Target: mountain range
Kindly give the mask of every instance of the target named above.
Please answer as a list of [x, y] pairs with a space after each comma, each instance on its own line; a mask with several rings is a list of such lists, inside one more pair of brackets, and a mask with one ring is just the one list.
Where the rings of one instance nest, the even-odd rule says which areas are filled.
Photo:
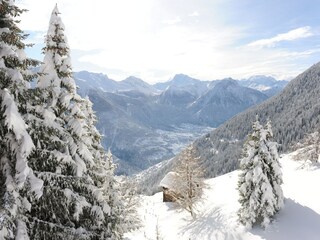
[[264, 101], [270, 96], [258, 89], [269, 90], [275, 93], [285, 85], [286, 81], [281, 84], [274, 79], [263, 76], [257, 76], [251, 79], [241, 80], [226, 79], [211, 81], [201, 81], [182, 74], [177, 75], [167, 82], [151, 85], [135, 77], [130, 77], [122, 81], [115, 81], [102, 74], [93, 73], [82, 71], [74, 74], [80, 94], [89, 96], [98, 117], [97, 127], [103, 135], [103, 144], [105, 148], [110, 148], [116, 158], [118, 165], [118, 174], [131, 174], [138, 172], [162, 161], [173, 157], [185, 146], [218, 126], [233, 116], [249, 107]]
[[[270, 119], [273, 127], [274, 140], [279, 144], [279, 148], [281, 152], [286, 152], [290, 149], [292, 145], [300, 140], [307, 134], [319, 130], [320, 118], [320, 104], [319, 100], [320, 90], [320, 63], [317, 63], [291, 81], [281, 92], [258, 105], [256, 105], [241, 113], [233, 117], [209, 133], [196, 140], [192, 145], [195, 151], [195, 157], [199, 157], [202, 163], [202, 167], [206, 170], [206, 177], [214, 177], [231, 171], [237, 169], [242, 150], [243, 144], [248, 134], [252, 129], [252, 124], [257, 115], [263, 125]], [[153, 191], [157, 188], [157, 181], [162, 179], [163, 173], [170, 171], [179, 160], [179, 155], [170, 161], [164, 163], [154, 171], [153, 176], [157, 176], [157, 180], [148, 173], [141, 177], [143, 184], [142, 190]]]

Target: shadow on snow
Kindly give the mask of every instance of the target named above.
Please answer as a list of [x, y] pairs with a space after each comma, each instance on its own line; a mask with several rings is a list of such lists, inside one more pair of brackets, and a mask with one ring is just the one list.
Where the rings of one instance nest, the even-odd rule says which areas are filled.
[[211, 209], [200, 215], [196, 219], [196, 220], [190, 223], [182, 229], [181, 233], [189, 232], [191, 239], [212, 240], [212, 239], [219, 240], [239, 240], [243, 239], [240, 232], [236, 232], [230, 227], [225, 224], [230, 221], [221, 213], [221, 209], [217, 207], [218, 208]]
[[267, 240], [290, 240], [294, 239], [319, 240], [320, 238], [320, 215], [316, 212], [308, 207], [302, 205], [298, 203], [291, 199], [286, 199], [284, 208], [280, 211], [275, 220], [268, 228], [264, 230], [259, 227], [254, 227], [250, 232], [255, 235], [258, 235]]

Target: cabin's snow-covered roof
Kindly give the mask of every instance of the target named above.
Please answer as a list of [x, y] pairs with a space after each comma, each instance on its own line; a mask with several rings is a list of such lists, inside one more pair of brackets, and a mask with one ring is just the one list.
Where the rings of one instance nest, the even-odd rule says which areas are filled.
[[169, 173], [165, 175], [165, 176], [161, 181], [159, 185], [162, 187], [163, 187], [174, 190], [175, 186], [175, 182], [177, 181], [176, 178], [177, 180], [178, 173], [174, 172], [169, 172]]

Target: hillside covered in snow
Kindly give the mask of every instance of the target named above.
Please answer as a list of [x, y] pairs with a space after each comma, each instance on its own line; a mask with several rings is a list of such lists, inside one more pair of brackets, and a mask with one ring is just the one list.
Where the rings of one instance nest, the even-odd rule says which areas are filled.
[[320, 240], [320, 192], [316, 184], [320, 182], [320, 167], [312, 165], [304, 161], [296, 161], [292, 159], [295, 153], [292, 153], [287, 155], [283, 155], [281, 160], [284, 183], [282, 187], [284, 192], [285, 200], [285, 205], [276, 216], [273, 222], [264, 230], [259, 226], [255, 226], [250, 230], [248, 230], [238, 223], [237, 211], [239, 209], [237, 184], [239, 171], [234, 171], [229, 173], [206, 181], [207, 187], [205, 191], [203, 200], [198, 207], [198, 214], [196, 220], [192, 220], [189, 213], [178, 209], [174, 203], [162, 203], [162, 193], [158, 193], [153, 196], [145, 196], [141, 197], [141, 205], [139, 209], [140, 216], [142, 220], [143, 227], [136, 231], [126, 235], [126, 240], [135, 239], [165, 239], [220, 240], [299, 240], [303, 239], [310, 240]]

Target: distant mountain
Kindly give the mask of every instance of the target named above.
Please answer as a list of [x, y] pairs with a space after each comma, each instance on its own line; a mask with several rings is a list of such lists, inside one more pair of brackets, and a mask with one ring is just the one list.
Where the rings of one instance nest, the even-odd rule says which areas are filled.
[[246, 109], [251, 106], [255, 105], [267, 99], [269, 97], [264, 94], [256, 90], [249, 88], [241, 86], [238, 81], [227, 79], [218, 82], [214, 87], [209, 90], [192, 104], [190, 110], [195, 113], [200, 123], [212, 126], [217, 126], [224, 122], [236, 114]]
[[[178, 74], [174, 76], [174, 78], [166, 82], [151, 85], [140, 79], [133, 76], [131, 76], [121, 81], [117, 81], [110, 79], [107, 75], [100, 73], [94, 73], [86, 71], [82, 71], [76, 72], [74, 74], [79, 90], [82, 94], [86, 93], [90, 89], [99, 89], [106, 92], [129, 91], [139, 91], [148, 94], [159, 94], [168, 89], [175, 89], [190, 93], [191, 95], [199, 97], [201, 96], [221, 81], [227, 80], [231, 80], [233, 79], [228, 79], [209, 81], [202, 81], [183, 74]], [[262, 92], [269, 96], [271, 96], [282, 90], [288, 82], [284, 80], [280, 81], [273, 78], [261, 75], [257, 75], [249, 78], [248, 79], [236, 80], [242, 86], [254, 89]]]
[[[251, 130], [252, 123], [255, 119], [256, 115], [258, 115], [262, 124], [266, 123], [267, 119], [271, 120], [273, 128], [274, 138], [279, 144], [281, 152], [285, 152], [289, 150], [291, 145], [300, 140], [306, 133], [310, 133], [319, 130], [320, 118], [320, 104], [319, 100], [320, 92], [320, 63], [314, 65], [291, 81], [282, 92], [258, 105], [254, 106], [247, 110], [235, 116], [214, 130], [194, 142], [193, 146], [195, 150], [195, 157], [200, 157], [204, 169], [206, 169], [206, 177], [212, 177], [229, 172], [237, 168], [244, 141]], [[153, 176], [149, 174], [145, 175], [142, 181], [142, 189], [149, 192], [156, 189], [158, 183], [167, 171], [169, 171], [179, 160], [179, 155], [166, 164], [165, 169], [159, 168], [155, 174], [158, 178], [156, 181]], [[147, 182], [154, 182], [151, 185]]]
[[93, 108], [96, 112], [98, 117], [97, 127], [104, 136], [103, 141], [104, 148], [110, 148], [115, 156], [119, 158], [117, 162], [119, 163], [118, 173], [129, 174], [145, 169], [165, 159], [171, 158], [181, 150], [181, 148], [212, 129], [207, 126], [201, 126], [194, 124], [192, 113], [189, 112], [182, 108], [165, 103], [160, 103], [159, 99], [159, 95], [155, 96], [147, 95], [140, 92], [132, 91], [110, 93], [99, 90], [89, 90], [88, 95], [93, 103]]
[[[199, 96], [203, 94], [207, 91], [212, 88], [221, 81], [228, 80], [234, 80], [230, 78], [220, 80], [208, 81], [202, 81], [188, 76], [183, 74], [176, 74], [174, 78], [166, 82], [159, 83], [153, 84], [154, 88], [162, 91], [166, 89], [171, 86], [182, 88], [191, 92], [193, 91], [195, 93]], [[270, 97], [276, 94], [282, 90], [289, 82], [285, 80], [277, 80], [273, 77], [261, 75], [256, 75], [245, 79], [239, 80], [235, 80], [242, 86], [254, 89], [259, 91], [265, 94]]]
[[[258, 91], [240, 86], [236, 81], [232, 82], [227, 82], [223, 80], [213, 88], [209, 90], [202, 97], [198, 97], [183, 88], [181, 89], [174, 86], [170, 86], [160, 94], [149, 94], [151, 91], [143, 91], [149, 87], [138, 81], [139, 88], [143, 87], [143, 90], [135, 90], [107, 92], [100, 89], [87, 88], [86, 93], [93, 103], [93, 108], [96, 112], [98, 117], [98, 122], [97, 127], [104, 136], [103, 141], [104, 148], [111, 148], [114, 155], [118, 158], [117, 162], [119, 163], [118, 173], [130, 174], [147, 168], [166, 159], [174, 157], [182, 148], [196, 139], [210, 131], [213, 127], [217, 126], [222, 122], [240, 111], [267, 98], [268, 97]], [[210, 108], [214, 109], [213, 113]]]
[[239, 84], [243, 86], [255, 89], [260, 91], [265, 94], [269, 96], [269, 97], [274, 95], [281, 91], [288, 83], [288, 81], [284, 80], [276, 80], [275, 78], [268, 76], [261, 75], [257, 75], [255, 76], [249, 77], [248, 79], [244, 79], [239, 81]]
[[119, 86], [119, 84], [116, 80], [109, 79], [107, 75], [100, 73], [93, 73], [86, 71], [82, 71], [80, 72], [75, 72], [74, 75], [75, 80], [81, 94], [85, 94], [91, 89], [99, 89], [103, 91], [113, 92], [118, 90]]
[[109, 79], [107, 75], [99, 73], [93, 73], [86, 71], [82, 71], [80, 72], [75, 72], [74, 75], [77, 84], [79, 88], [79, 92], [82, 94], [86, 94], [90, 89], [98, 89], [105, 92], [129, 91], [133, 90], [142, 92], [146, 94], [154, 94], [158, 92], [158, 90], [152, 86], [140, 79], [132, 76], [126, 79], [121, 81], [117, 81]]
[[[102, 74], [83, 71], [74, 74], [81, 96], [88, 95], [93, 103], [93, 107], [99, 119], [97, 127], [104, 136], [103, 144], [106, 149], [110, 147], [119, 164], [118, 173], [132, 174], [167, 159], [174, 157], [183, 147], [222, 123], [231, 117], [249, 107], [267, 99], [266, 95], [256, 90], [240, 85], [241, 81], [230, 79], [211, 81], [201, 81], [182, 74], [178, 74], [168, 82], [151, 85], [138, 78], [132, 76], [122, 81], [115, 81]], [[263, 81], [270, 86], [277, 83], [274, 81]], [[252, 84], [260, 79], [251, 79]], [[250, 83], [249, 87], [255, 87]]]
[[199, 97], [196, 93], [188, 91], [188, 90], [182, 87], [181, 88], [177, 86], [173, 85], [172, 85], [170, 86], [169, 86], [160, 94], [159, 99], [159, 103], [163, 104], [185, 106], [185, 107], [196, 100]]
[[123, 89], [117, 89], [120, 90], [125, 90], [127, 91], [134, 90], [142, 92], [146, 94], [153, 94], [159, 92], [157, 89], [140, 79], [133, 76], [130, 76], [124, 80], [120, 82], [119, 82], [122, 86]]
[[154, 87], [155, 88], [162, 91], [168, 89], [168, 87], [170, 88], [179, 89], [190, 92], [192, 95], [199, 96], [206, 92], [209, 88], [210, 81], [203, 81], [189, 77], [189, 76], [182, 74], [178, 74], [174, 76], [174, 78], [166, 82], [161, 83], [157, 83], [153, 85]]

